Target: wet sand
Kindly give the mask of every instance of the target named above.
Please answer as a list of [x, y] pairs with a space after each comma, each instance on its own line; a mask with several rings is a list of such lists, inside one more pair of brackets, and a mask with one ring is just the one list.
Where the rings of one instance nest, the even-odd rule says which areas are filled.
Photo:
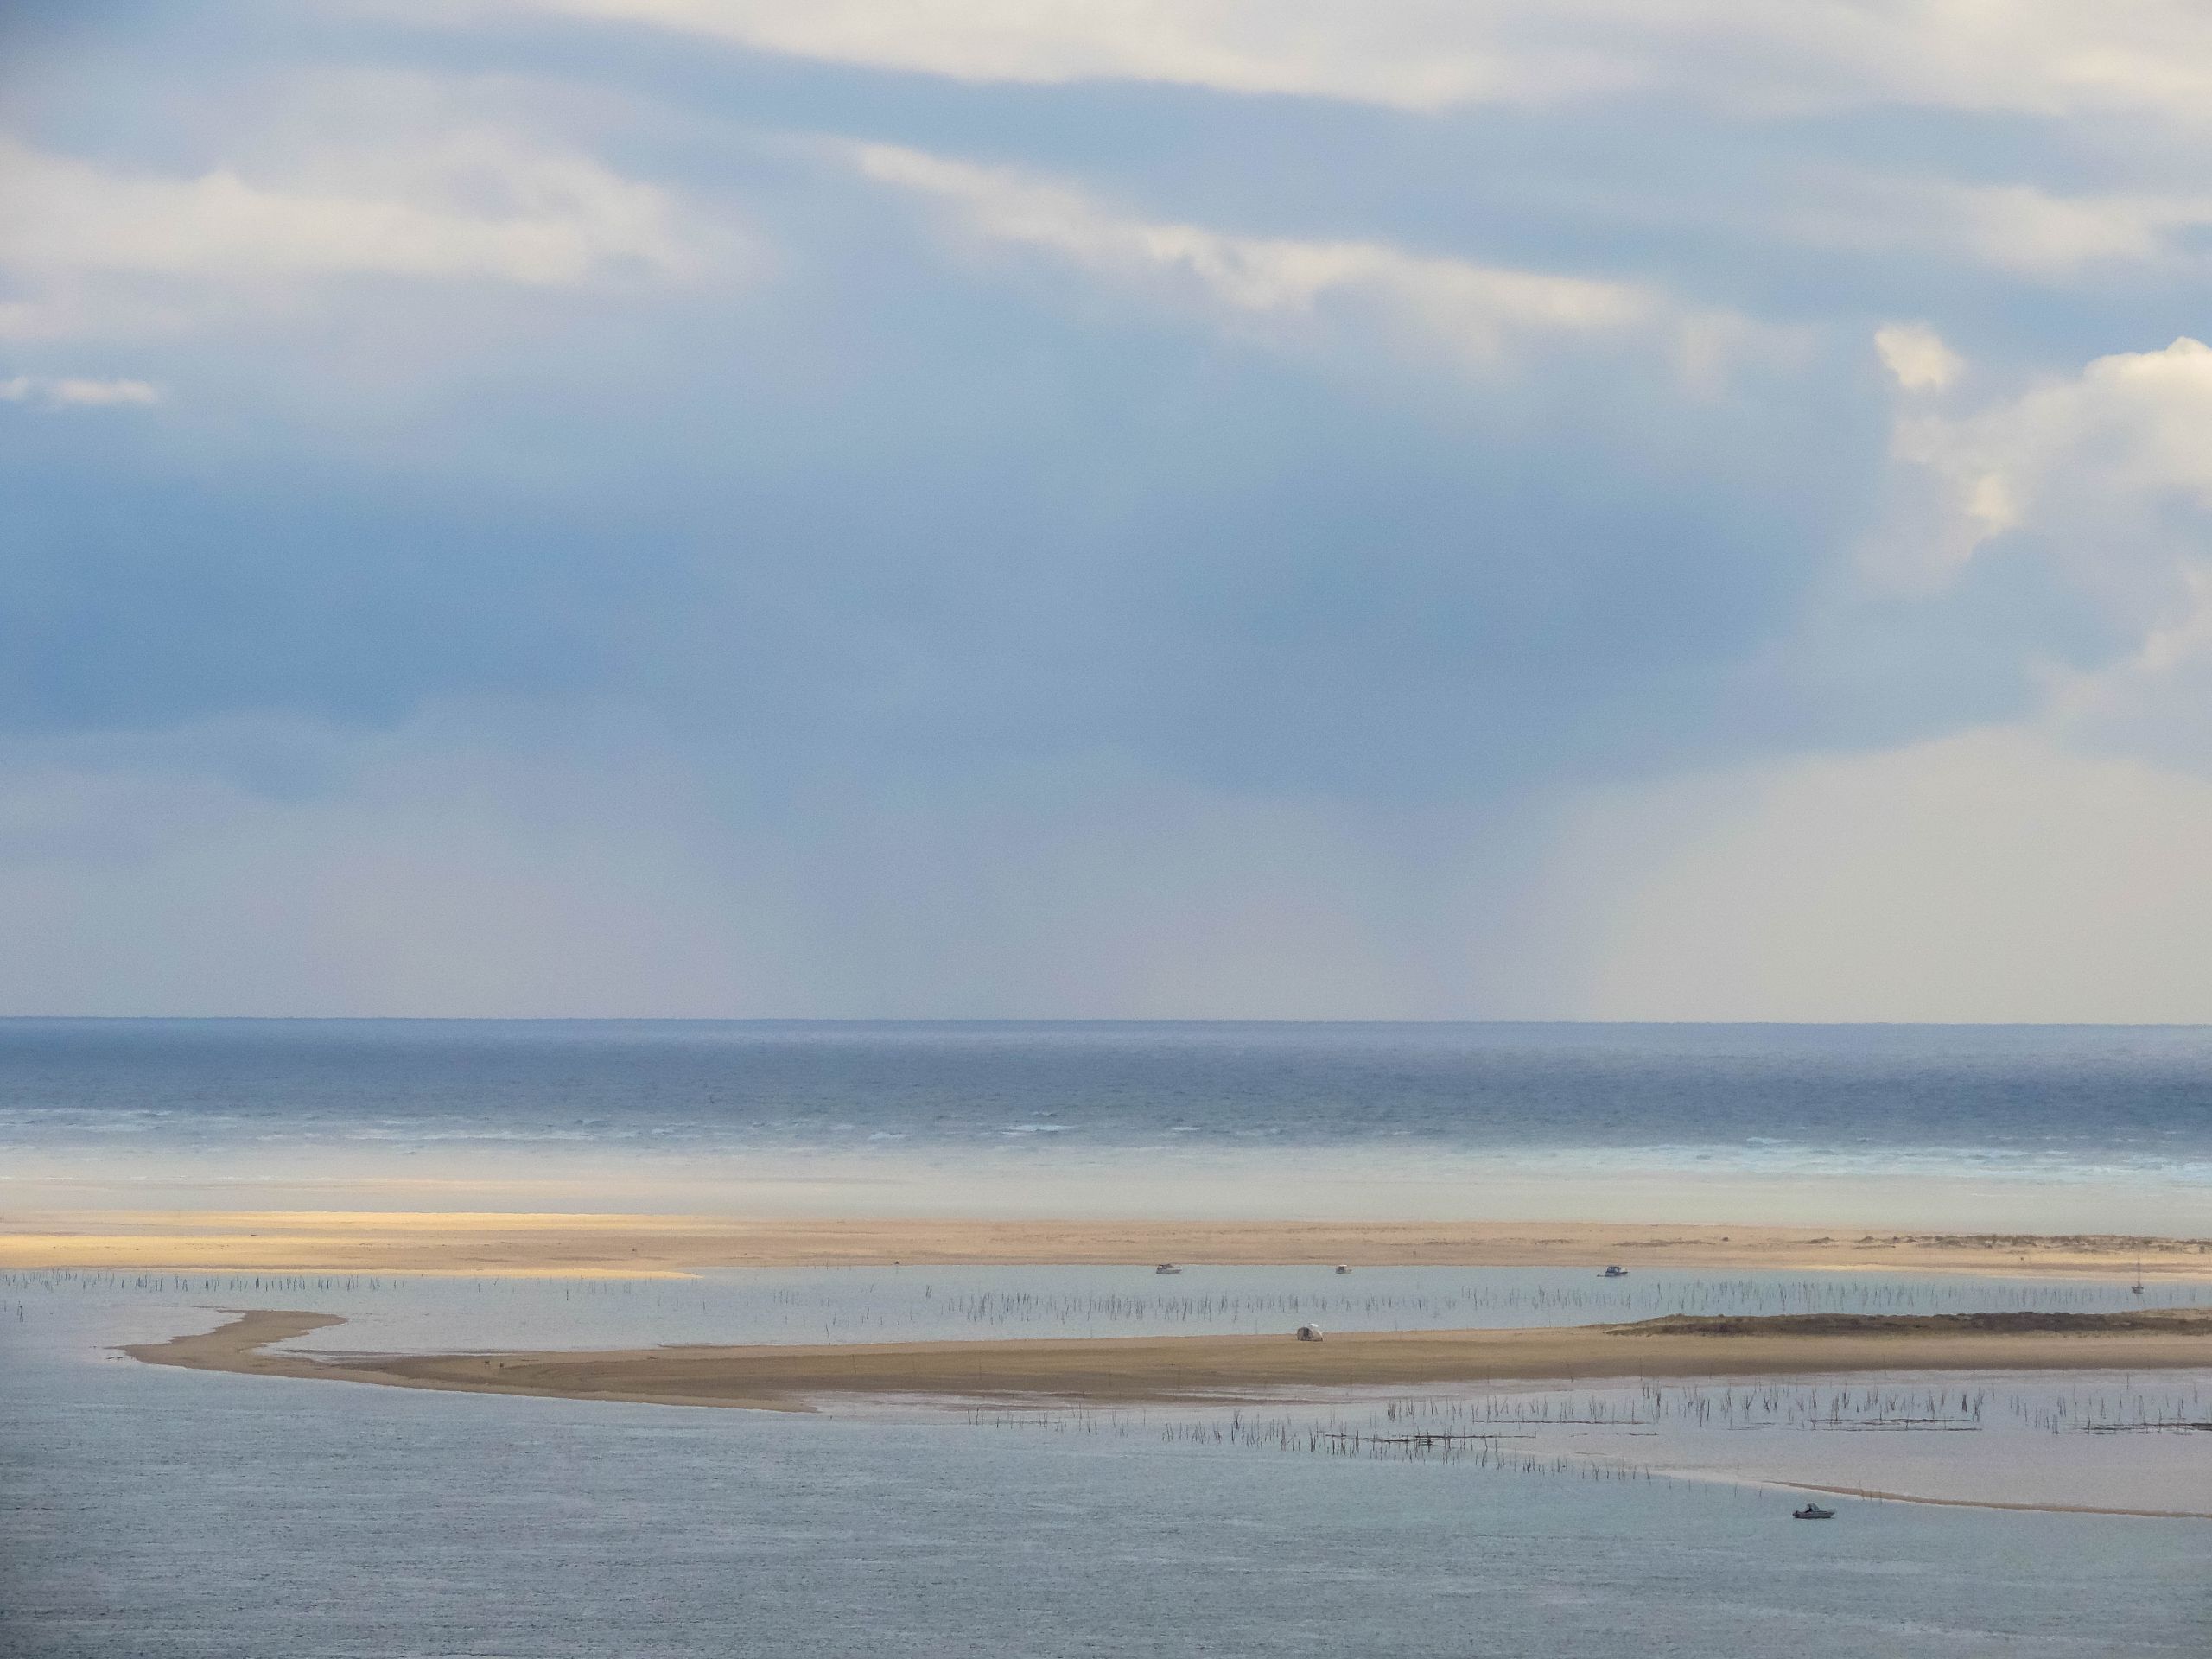
[[124, 1350], [137, 1361], [207, 1370], [436, 1389], [715, 1407], [804, 1410], [814, 1395], [863, 1394], [1033, 1402], [1066, 1406], [1321, 1398], [1342, 1388], [1556, 1380], [1741, 1378], [1878, 1372], [2094, 1370], [2212, 1368], [2212, 1313], [2163, 1309], [2114, 1314], [2024, 1313], [1924, 1316], [1808, 1315], [1718, 1319], [1670, 1317], [1634, 1324], [1529, 1329], [1344, 1333], [1303, 1343], [1288, 1335], [1007, 1340], [817, 1346], [677, 1346], [627, 1351], [313, 1356], [269, 1351], [264, 1344], [344, 1323], [334, 1315], [257, 1309], [208, 1332]]
[[1844, 1485], [1826, 1485], [1798, 1481], [1775, 1481], [1765, 1483], [1789, 1491], [1866, 1500], [2011, 1512], [2075, 1514], [2160, 1520], [2212, 1520], [2212, 1511], [1953, 1497], [1921, 1495]]
[[1719, 1270], [1923, 1270], [2065, 1275], [2133, 1274], [2139, 1249], [2145, 1277], [2212, 1278], [2212, 1240], [2085, 1236], [2030, 1236], [1592, 1223], [806, 1219], [492, 1211], [109, 1211], [0, 1217], [0, 1268], [446, 1273], [473, 1274], [658, 1276], [715, 1268], [905, 1265], [1319, 1264], [1497, 1267], [1605, 1265]]

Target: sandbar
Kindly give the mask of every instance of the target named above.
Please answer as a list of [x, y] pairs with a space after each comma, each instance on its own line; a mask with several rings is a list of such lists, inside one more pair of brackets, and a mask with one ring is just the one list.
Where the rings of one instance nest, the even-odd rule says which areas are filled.
[[1321, 1397], [1346, 1388], [1563, 1380], [1745, 1378], [1878, 1372], [2094, 1370], [2212, 1368], [2212, 1312], [2172, 1309], [2110, 1313], [1999, 1313], [1912, 1316], [1817, 1314], [1737, 1318], [1668, 1317], [1630, 1324], [1517, 1329], [1332, 1333], [1315, 1343], [1287, 1335], [1058, 1338], [835, 1345], [675, 1346], [621, 1351], [318, 1356], [270, 1350], [266, 1344], [344, 1323], [326, 1313], [253, 1309], [211, 1332], [124, 1350], [145, 1363], [260, 1375], [446, 1390], [690, 1406], [804, 1410], [817, 1395], [863, 1394], [1095, 1406]]
[[2019, 1235], [1592, 1223], [1234, 1220], [976, 1220], [334, 1210], [330, 1211], [105, 1211], [0, 1217], [0, 1268], [385, 1273], [652, 1277], [720, 1268], [906, 1265], [1312, 1264], [1519, 1267], [1622, 1265], [1731, 1271], [1908, 1270], [2069, 1275], [2133, 1274], [2139, 1252], [2146, 1279], [2212, 1278], [2212, 1240], [2078, 1235]]

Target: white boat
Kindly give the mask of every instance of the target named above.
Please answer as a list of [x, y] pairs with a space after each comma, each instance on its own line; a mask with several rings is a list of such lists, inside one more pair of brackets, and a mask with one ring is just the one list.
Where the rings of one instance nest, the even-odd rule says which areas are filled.
[[1792, 1512], [1792, 1518], [1802, 1520], [1827, 1520], [1834, 1518], [1835, 1511], [1808, 1501], [1805, 1506]]
[[1158, 1265], [1155, 1268], [1156, 1274], [1179, 1274], [1183, 1270], [1179, 1265], [1170, 1262], [1164, 1262]]
[[1619, 1265], [1607, 1265], [1601, 1276], [1609, 1279], [1612, 1279], [1628, 1276], [1628, 1270]]

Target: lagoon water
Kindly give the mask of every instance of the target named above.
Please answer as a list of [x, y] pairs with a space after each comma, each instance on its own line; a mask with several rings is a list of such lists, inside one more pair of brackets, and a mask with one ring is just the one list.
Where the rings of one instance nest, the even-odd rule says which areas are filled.
[[[2190, 1459], [2203, 1486], [2211, 1435], [2059, 1436], [1999, 1418], [2005, 1385], [1988, 1386], [1989, 1434], [1891, 1434], [1792, 1429], [1788, 1389], [1760, 1390], [1766, 1424], [1651, 1439], [1708, 1413], [1709, 1399], [1680, 1389], [1662, 1413], [1632, 1390], [1554, 1391], [1558, 1407], [1506, 1397], [1492, 1412], [1586, 1416], [1616, 1398], [1626, 1417], [1541, 1464], [1315, 1455], [1290, 1445], [1211, 1440], [1164, 1418], [1052, 1423], [889, 1409], [803, 1415], [428, 1393], [149, 1368], [117, 1357], [112, 1346], [208, 1326], [215, 1303], [389, 1308], [379, 1338], [434, 1338], [462, 1298], [486, 1310], [520, 1294], [496, 1281], [298, 1282], [258, 1297], [109, 1275], [16, 1275], [0, 1294], [0, 1655], [8, 1659], [432, 1659], [432, 1656], [2195, 1656], [2212, 1646], [2212, 1522], [1850, 1502], [1832, 1524], [1789, 1522], [1796, 1495], [1764, 1485], [1745, 1465], [1792, 1433], [1847, 1472], [1992, 1449], [1992, 1469], [2044, 1442], [2084, 1458]], [[772, 1308], [793, 1287], [777, 1276], [717, 1294]], [[2160, 1379], [2174, 1399], [2212, 1400], [2212, 1376]], [[2127, 1378], [2065, 1385], [2112, 1410]], [[1681, 1478], [1629, 1473], [1625, 1456], [1677, 1465], [1697, 1446]], [[861, 1283], [850, 1274], [810, 1290], [818, 1307]], [[520, 1297], [540, 1309], [561, 1299], [556, 1284]], [[1241, 1279], [1220, 1297], [1281, 1290]]]
[[348, 1319], [341, 1333], [311, 1333], [283, 1344], [293, 1348], [431, 1353], [467, 1348], [614, 1348], [679, 1344], [820, 1344], [1281, 1333], [1309, 1321], [1332, 1332], [1506, 1328], [1625, 1321], [1674, 1314], [2107, 1313], [2151, 1306], [2212, 1307], [2212, 1279], [2167, 1280], [2132, 1294], [2124, 1277], [2016, 1279], [1989, 1274], [1729, 1273], [1656, 1269], [1609, 1282], [1582, 1268], [1374, 1268], [1341, 1277], [1318, 1267], [1195, 1266], [1164, 1281], [1143, 1267], [938, 1267], [703, 1270], [678, 1280], [499, 1279], [222, 1273], [0, 1274], [0, 1298], [73, 1292], [86, 1295], [179, 1294], [204, 1307], [286, 1300]]
[[500, 1182], [520, 1202], [560, 1207], [906, 1213], [1554, 1217], [1789, 1221], [1953, 1230], [2202, 1231], [2212, 1211], [2212, 1029], [2157, 1028], [384, 1021], [175, 1021], [0, 1020], [0, 1193], [41, 1202], [320, 1205], [412, 1182]]

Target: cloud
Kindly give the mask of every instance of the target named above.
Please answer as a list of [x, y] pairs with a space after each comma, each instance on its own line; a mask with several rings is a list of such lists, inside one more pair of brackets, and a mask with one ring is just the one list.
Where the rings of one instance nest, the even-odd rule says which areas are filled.
[[2126, 758], [2088, 756], [2031, 727], [2012, 726], [1860, 755], [1805, 759], [1594, 797], [1555, 856], [1554, 890], [1601, 913], [1577, 1014], [1597, 1019], [1681, 1020], [2212, 1021], [2212, 961], [2202, 946], [2212, 926], [2212, 780]]
[[721, 799], [703, 757], [633, 728], [580, 719], [555, 736], [506, 712], [447, 707], [373, 734], [297, 721], [216, 721], [149, 732], [0, 741], [0, 1007], [15, 1012], [463, 1015], [1342, 1016], [1468, 1013], [1487, 994], [1528, 995], [1548, 966], [1503, 943], [1517, 866], [1500, 838], [1432, 878], [1404, 859], [1425, 838], [1466, 842], [1476, 825], [1389, 823], [1322, 804], [1231, 794], [1113, 769], [1033, 769], [1010, 787], [823, 790], [794, 816]]
[[1357, 7], [1334, 0], [1071, 0], [1046, 7], [994, 0], [482, 0], [464, 12], [412, 0], [362, 0], [372, 10], [446, 18], [547, 14], [675, 31], [748, 49], [969, 81], [1046, 85], [1104, 79], [1161, 82], [1243, 94], [1296, 94], [1431, 111], [1477, 102], [1542, 105], [1643, 91], [1754, 112], [1904, 104], [2043, 116], [2142, 115], [2200, 129], [2212, 111], [2212, 19], [2191, 0], [2150, 0], [2121, 8], [2035, 0], [1994, 7], [1945, 0], [1873, 0], [1860, 5], [1746, 6], [1691, 0], [1507, 0], [1476, 6], [1428, 0], [1380, 0]]
[[2097, 261], [2146, 261], [2172, 255], [2178, 237], [2212, 224], [2212, 198], [2129, 194], [2063, 197], [2031, 186], [2016, 185], [1932, 188], [1924, 194], [1929, 225], [1948, 226], [1936, 236], [1993, 264], [2028, 274], [2064, 277]]
[[1949, 348], [1931, 327], [1916, 322], [1885, 325], [1876, 331], [1873, 342], [1883, 363], [1901, 389], [1910, 391], [1939, 391], [1949, 386], [1964, 367], [1963, 359]]
[[2168, 264], [2183, 271], [2204, 267], [2198, 234], [2212, 224], [2212, 197], [2143, 191], [2062, 196], [2033, 184], [1965, 182], [1934, 178], [1839, 173], [1815, 169], [1799, 181], [1795, 193], [1803, 200], [1782, 207], [1774, 218], [1778, 230], [1813, 245], [1864, 254], [1932, 253], [2054, 284], [2078, 283], [2097, 267], [2119, 264]]
[[1122, 213], [1074, 188], [1014, 169], [983, 167], [899, 148], [868, 144], [852, 152], [864, 175], [940, 203], [961, 231], [982, 244], [1034, 251], [1098, 279], [1280, 340], [1307, 337], [1334, 321], [1366, 316], [1425, 358], [1440, 350], [1462, 368], [1491, 370], [1522, 344], [1601, 338], [1637, 346], [1657, 340], [1691, 379], [1709, 381], [1730, 351], [1755, 333], [1742, 319], [1685, 313], [1646, 285], [1503, 267], [1413, 252], [1373, 239], [1317, 240], [1244, 234]]
[[[712, 879], [651, 760], [604, 756], [588, 781], [506, 741], [495, 746], [431, 721], [395, 734], [349, 735], [296, 722], [245, 721], [0, 747], [0, 893], [14, 912], [10, 943], [0, 950], [0, 1005], [18, 1010], [218, 1013], [601, 1011], [648, 1013], [712, 1006], [743, 978], [738, 945], [703, 918], [715, 906]], [[660, 817], [637, 810], [635, 799], [659, 795]]]
[[296, 162], [289, 172], [250, 176], [226, 167], [188, 175], [117, 168], [0, 140], [0, 269], [35, 295], [0, 318], [0, 328], [17, 338], [92, 332], [104, 321], [158, 319], [200, 308], [176, 297], [181, 288], [227, 297], [340, 277], [369, 276], [423, 282], [484, 282], [556, 289], [633, 276], [668, 281], [695, 275], [702, 260], [670, 192], [620, 176], [592, 158], [488, 127], [362, 149], [324, 150]]
[[[1510, 27], [1492, 34], [1454, 9], [1422, 0], [1351, 10], [1309, 0], [1286, 7], [1231, 0], [1166, 5], [1156, 0], [1074, 0], [1046, 8], [983, 0], [819, 0], [797, 6], [770, 0], [485, 0], [472, 13], [482, 18], [531, 11], [676, 31], [749, 49], [969, 81], [1046, 85], [1113, 79], [1200, 86], [1239, 93], [1309, 95], [1427, 111], [1471, 101], [1533, 101], [1615, 86], [1633, 72], [1617, 52], [1575, 41], [1516, 40]], [[385, 1], [372, 10], [420, 10]]]
[[2002, 537], [2029, 538], [2088, 588], [2109, 601], [2133, 607], [2169, 590], [2174, 569], [2202, 557], [2202, 542], [2186, 533], [2177, 537], [2171, 513], [2212, 511], [2212, 348], [2183, 336], [2162, 350], [2112, 354], [2092, 361], [2075, 378], [2053, 380], [1963, 415], [1911, 412], [1898, 421], [1894, 452], [1907, 465], [1925, 470], [1941, 486], [1935, 521], [1892, 533], [1920, 543], [1924, 563], [1950, 572]]
[[0, 381], [0, 400], [20, 403], [34, 403], [48, 407], [104, 407], [149, 405], [161, 401], [161, 390], [145, 380], [122, 378], [56, 378], [19, 375]]
[[[2034, 682], [2033, 728], [2092, 752], [2153, 756], [2160, 764], [2212, 773], [2212, 347], [2185, 336], [2160, 350], [2108, 354], [2080, 371], [1965, 410], [1909, 406], [1897, 416], [1893, 448], [1900, 469], [1891, 520], [1866, 550], [1866, 566], [1875, 580], [1927, 603], [1948, 604], [1961, 625], [1987, 636], [2013, 626], [2012, 648]], [[2021, 618], [1979, 608], [2024, 592], [2037, 596]], [[1911, 366], [1916, 346], [1891, 340], [1884, 355]]]
[[[690, 31], [677, 45], [542, 23], [544, 8], [479, 7], [504, 33], [329, 28], [330, 11], [246, 7], [212, 31], [92, 30], [22, 86], [0, 175], [0, 334], [105, 342], [8, 353], [17, 443], [2, 466], [17, 574], [0, 639], [9, 742], [138, 730], [145, 753], [0, 755], [0, 912], [41, 918], [0, 977], [0, 1006], [482, 1011], [1533, 1014], [1662, 1004], [1675, 944], [1726, 954], [1694, 912], [1729, 877], [1790, 918], [1681, 1006], [1878, 1007], [1870, 956], [1761, 1003], [1757, 976], [1792, 950], [1817, 963], [1827, 915], [1758, 885], [1820, 874], [1790, 849], [1839, 790], [1938, 820], [1924, 835], [1872, 823], [1863, 881], [1941, 888], [1948, 813], [2005, 842], [2024, 881], [2068, 880], [2066, 791], [2099, 789], [2182, 823], [2212, 667], [2201, 363], [2173, 335], [2204, 257], [2187, 136], [2196, 25], [2180, 12], [1945, 6], [1288, 5], [572, 3], [569, 12]], [[1610, 779], [1617, 830], [1674, 824], [1538, 888], [1521, 881], [1560, 793]], [[247, 715], [328, 724], [319, 760], [195, 762], [192, 722]], [[721, 225], [740, 191], [796, 276], [733, 299]], [[793, 57], [980, 81], [1122, 83], [1055, 97], [828, 73]], [[475, 698], [521, 710], [511, 726], [434, 732], [424, 711]], [[1848, 555], [1885, 504], [1888, 586], [1866, 583]], [[598, 746], [545, 737], [602, 709], [622, 731]], [[45, 413], [158, 396], [158, 420]], [[2017, 717], [2005, 738], [1947, 748], [1936, 734]], [[2149, 829], [2095, 842], [2120, 859], [2168, 845]], [[2022, 825], [1977, 819], [1982, 797], [2021, 802]], [[1636, 928], [1579, 907], [1609, 893]]]

